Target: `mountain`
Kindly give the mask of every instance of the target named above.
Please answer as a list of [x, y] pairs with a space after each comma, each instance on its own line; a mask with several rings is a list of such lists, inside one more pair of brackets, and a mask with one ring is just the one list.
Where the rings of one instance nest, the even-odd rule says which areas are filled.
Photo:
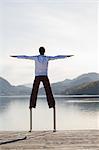
[[0, 96], [6, 96], [19, 95], [29, 95], [31, 92], [31, 88], [28, 88], [24, 86], [15, 86], [11, 85], [8, 81], [1, 77], [0, 78]]
[[[64, 95], [69, 94], [99, 94], [99, 74], [97, 73], [86, 73], [88, 74], [84, 74], [80, 76], [78, 76], [78, 77], [71, 80], [69, 79], [67, 79], [63, 81], [51, 84], [52, 90], [54, 95], [55, 94], [66, 94]], [[11, 85], [8, 81], [1, 77], [0, 78], [0, 96], [21, 95], [30, 95], [31, 92], [31, 88], [27, 87], [24, 85], [15, 86]], [[46, 94], [45, 93], [45, 91], [43, 87], [42, 86], [39, 90], [39, 94], [42, 95]]]
[[74, 95], [99, 95], [99, 80], [97, 81], [96, 81], [88, 83], [84, 83], [79, 86], [76, 86], [69, 89], [67, 89], [61, 94], [67, 95], [65, 94]]
[[[86, 73], [88, 74], [84, 74], [79, 76], [78, 77], [71, 80], [69, 79], [67, 79], [63, 81], [51, 84], [52, 90], [54, 95], [55, 94], [64, 94], [65, 93], [66, 94], [65, 90], [66, 91], [67, 91], [67, 94], [69, 94], [69, 91], [72, 91], [73, 88], [81, 87], [81, 85], [89, 83], [96, 81], [98, 81], [99, 79], [99, 74], [97, 73]], [[39, 94], [45, 94], [45, 92], [44, 88], [42, 88], [39, 90]], [[69, 89], [71, 89], [71, 90], [67, 90]]]
[[[27, 87], [32, 88], [33, 84], [34, 83], [29, 83], [21, 85], [22, 86], [23, 86]], [[43, 84], [40, 84], [39, 88], [43, 87]], [[33, 81], [32, 80], [32, 82], [33, 82]]]
[[33, 83], [32, 85], [32, 83], [28, 83], [23, 85], [21, 85], [27, 87], [32, 88]]

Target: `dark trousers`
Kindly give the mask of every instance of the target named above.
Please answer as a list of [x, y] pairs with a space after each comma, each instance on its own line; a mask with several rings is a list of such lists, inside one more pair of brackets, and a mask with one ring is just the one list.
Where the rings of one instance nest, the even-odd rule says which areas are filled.
[[50, 109], [51, 108], [53, 107], [54, 109], [55, 105], [55, 102], [52, 92], [49, 80], [47, 76], [36, 76], [34, 80], [33, 86], [30, 98], [30, 108], [33, 108], [31, 107], [35, 108], [36, 106], [37, 96], [40, 83], [40, 82], [44, 82], [43, 83], [45, 90], [47, 98], [47, 101]]

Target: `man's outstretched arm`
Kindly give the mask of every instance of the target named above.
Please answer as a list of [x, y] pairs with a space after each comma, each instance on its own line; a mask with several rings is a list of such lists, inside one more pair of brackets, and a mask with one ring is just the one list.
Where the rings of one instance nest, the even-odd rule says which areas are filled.
[[36, 56], [32, 56], [20, 55], [12, 55], [9, 57], [12, 57], [22, 59], [28, 59], [35, 60], [36, 58]]
[[73, 55], [58, 55], [56, 56], [48, 56], [49, 61], [50, 60], [61, 59], [63, 59], [69, 57], [75, 56]]

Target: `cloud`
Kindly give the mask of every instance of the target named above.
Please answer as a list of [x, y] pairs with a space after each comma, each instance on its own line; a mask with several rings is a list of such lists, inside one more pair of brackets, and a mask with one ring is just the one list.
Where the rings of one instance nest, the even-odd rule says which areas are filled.
[[[71, 74], [65, 72], [65, 66], [67, 62], [62, 61], [61, 65], [61, 72], [63, 69], [63, 74], [64, 75], [60, 76], [60, 72], [57, 68], [58, 62], [54, 62], [50, 70], [50, 75], [53, 80], [60, 80], [68, 74], [70, 76], [77, 75], [83, 72], [95, 70], [97, 71], [96, 67], [97, 63], [97, 23], [97, 5], [94, 0], [80, 1], [64, 0], [60, 1], [46, 1], [42, 0], [42, 2], [38, 0], [28, 0], [30, 1], [24, 0], [3, 0], [2, 3], [2, 19], [0, 19], [2, 22], [2, 34], [0, 34], [0, 39], [1, 43], [0, 48], [0, 56], [1, 66], [4, 70], [0, 70], [2, 75], [5, 76], [5, 71], [7, 76], [11, 81], [12, 72], [15, 72], [15, 74], [24, 74], [26, 80], [29, 80], [30, 76], [29, 76], [32, 72], [32, 65], [26, 61], [19, 61], [13, 60], [13, 64], [8, 58], [9, 55], [14, 54], [19, 54], [34, 55], [38, 54], [38, 48], [43, 44], [46, 48], [46, 52], [48, 55], [67, 54], [74, 54], [75, 58], [71, 59], [68, 63], [68, 67]], [[55, 71], [55, 67], [56, 65], [56, 75], [55, 73], [53, 78], [53, 71]], [[91, 64], [93, 60], [95, 64]], [[19, 78], [16, 77], [18, 82]], [[28, 78], [27, 75], [27, 70], [28, 71]]]

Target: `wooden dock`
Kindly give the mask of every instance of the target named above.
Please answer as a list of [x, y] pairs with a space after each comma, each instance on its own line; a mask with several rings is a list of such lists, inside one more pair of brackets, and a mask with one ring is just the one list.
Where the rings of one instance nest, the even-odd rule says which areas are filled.
[[24, 131], [15, 131], [17, 132], [9, 131], [0, 131], [0, 150], [99, 150], [99, 130], [67, 130], [63, 131], [59, 131], [55, 132], [49, 131], [32, 131], [31, 133]]

